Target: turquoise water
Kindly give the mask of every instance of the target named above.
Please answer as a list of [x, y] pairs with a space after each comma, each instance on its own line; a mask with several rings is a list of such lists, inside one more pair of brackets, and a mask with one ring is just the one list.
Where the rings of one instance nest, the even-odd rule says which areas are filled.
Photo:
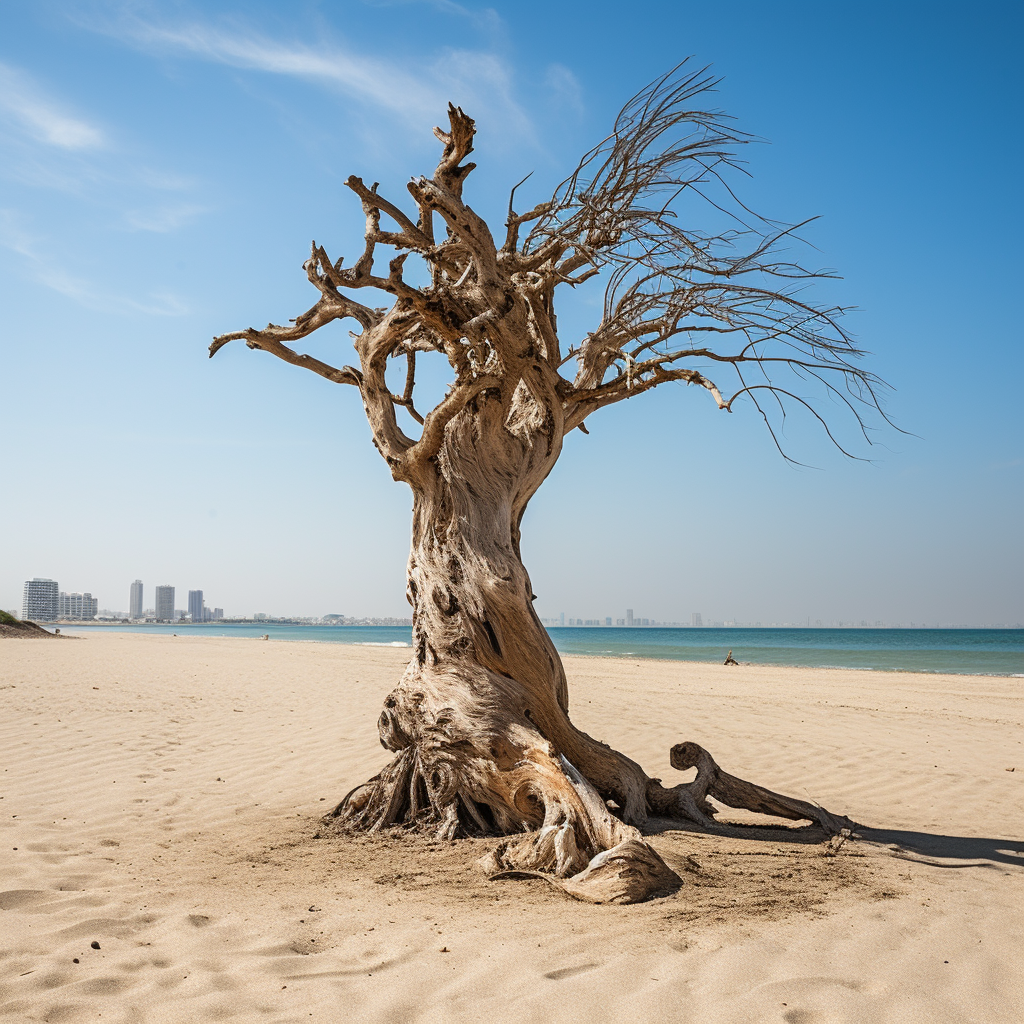
[[[740, 663], [990, 675], [1024, 675], [1024, 629], [826, 629], [746, 628], [657, 628], [550, 627], [549, 632], [558, 650], [565, 654], [691, 661], [722, 662], [730, 649]], [[72, 627], [65, 632], [82, 634], [101, 630], [229, 637], [257, 637], [267, 634], [274, 639], [402, 647], [412, 646], [410, 627], [306, 626], [265, 623], [252, 624], [212, 623], [201, 625], [157, 625]]]

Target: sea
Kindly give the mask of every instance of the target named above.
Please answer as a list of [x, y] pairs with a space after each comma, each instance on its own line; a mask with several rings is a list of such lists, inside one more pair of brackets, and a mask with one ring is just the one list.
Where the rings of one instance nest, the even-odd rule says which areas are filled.
[[[547, 627], [553, 642], [560, 653], [574, 655], [723, 663], [729, 651], [738, 662], [768, 665], [979, 675], [1024, 676], [1024, 629], [774, 628]], [[411, 627], [306, 625], [265, 622], [168, 625], [105, 625], [68, 627], [61, 632], [80, 635], [102, 630], [215, 637], [256, 638], [266, 635], [276, 640], [354, 644], [372, 646], [411, 647]]]

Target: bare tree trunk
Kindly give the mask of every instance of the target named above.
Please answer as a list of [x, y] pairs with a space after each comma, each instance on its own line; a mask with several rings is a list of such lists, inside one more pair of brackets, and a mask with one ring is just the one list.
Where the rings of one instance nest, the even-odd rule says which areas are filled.
[[[526, 428], [481, 428], [480, 421], [501, 414], [502, 402], [486, 394], [451, 423], [432, 478], [414, 489], [413, 533], [408, 572], [408, 598], [413, 608], [413, 657], [397, 688], [387, 697], [378, 724], [382, 744], [399, 755], [383, 773], [348, 796], [334, 812], [356, 827], [378, 829], [402, 821], [436, 822], [440, 837], [453, 837], [459, 829], [506, 836], [528, 831], [532, 834], [502, 845], [490, 865], [491, 870], [537, 870], [564, 878], [582, 873], [597, 854], [619, 847], [631, 860], [630, 878], [622, 878], [614, 858], [592, 885], [594, 898], [631, 901], [671, 887], [676, 877], [642, 841], [638, 829], [646, 820], [646, 775], [637, 763], [577, 730], [568, 719], [568, 690], [560, 658], [534, 610], [531, 583], [521, 559], [519, 526], [526, 504], [553, 465], [560, 448], [560, 433]], [[648, 865], [643, 879], [632, 861]], [[604, 801], [612, 801], [618, 813], [613, 815]]]
[[[350, 827], [377, 830], [402, 822], [430, 826], [444, 839], [463, 831], [508, 837], [483, 864], [491, 874], [541, 873], [578, 897], [599, 902], [632, 902], [674, 889], [680, 881], [640, 836], [649, 812], [709, 823], [714, 812], [704, 797], [737, 792], [764, 811], [766, 791], [723, 774], [696, 743], [674, 748], [672, 759], [704, 766], [695, 783], [665, 790], [631, 759], [575, 728], [568, 717], [568, 690], [560, 657], [535, 612], [530, 579], [520, 557], [520, 522], [528, 501], [557, 459], [561, 438], [527, 415], [510, 415], [498, 428], [486, 420], [503, 415], [501, 399], [486, 392], [450, 423], [433, 472], [416, 483], [407, 595], [413, 609], [413, 657], [396, 689], [386, 698], [378, 724], [382, 744], [398, 755], [382, 773], [346, 796], [333, 813]], [[777, 804], [768, 813], [821, 818], [813, 805]], [[520, 397], [513, 412], [530, 405]]]

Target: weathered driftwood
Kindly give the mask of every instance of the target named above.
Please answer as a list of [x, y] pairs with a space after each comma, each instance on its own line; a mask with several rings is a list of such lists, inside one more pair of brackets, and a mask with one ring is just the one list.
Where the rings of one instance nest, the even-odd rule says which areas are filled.
[[[633, 760], [573, 727], [561, 660], [533, 608], [535, 596], [520, 554], [520, 525], [527, 505], [560, 456], [564, 436], [597, 410], [672, 381], [696, 385], [727, 411], [741, 395], [807, 403], [767, 375], [788, 370], [822, 381], [856, 413], [856, 402], [874, 403], [875, 378], [850, 363], [860, 354], [836, 323], [837, 310], [817, 309], [785, 288], [787, 279], [817, 276], [774, 254], [787, 230], [761, 221], [762, 231], [737, 226], [716, 236], [685, 230], [676, 219], [676, 201], [713, 185], [741, 136], [714, 114], [693, 109], [691, 101], [714, 84], [702, 73], [688, 76], [683, 69], [655, 83], [624, 107], [611, 137], [591, 151], [549, 200], [520, 215], [510, 206], [501, 242], [462, 197], [476, 125], [460, 109], [450, 106], [448, 130], [435, 129], [444, 151], [433, 177], [411, 180], [412, 217], [357, 177], [347, 179], [367, 218], [363, 251], [349, 268], [315, 243], [304, 270], [321, 297], [290, 325], [240, 331], [215, 338], [210, 355], [234, 339], [359, 390], [376, 445], [396, 480], [407, 482], [415, 496], [407, 595], [413, 610], [413, 659], [385, 704], [378, 723], [381, 743], [396, 756], [382, 773], [350, 792], [333, 813], [350, 828], [377, 830], [401, 823], [429, 827], [448, 839], [463, 831], [505, 837], [486, 864], [495, 876], [537, 871], [581, 898], [628, 903], [669, 889], [679, 881], [640, 835], [649, 814], [709, 822], [708, 795], [731, 805], [817, 822], [832, 832], [841, 820], [822, 810], [728, 776], [694, 743], [675, 747], [673, 765], [699, 767], [696, 781], [666, 790]], [[566, 348], [558, 336], [553, 298], [560, 285], [574, 286], [603, 271], [608, 276], [603, 319], [594, 331]], [[333, 367], [290, 346], [333, 320], [354, 319], [359, 366]], [[417, 357], [445, 357], [455, 377], [443, 401], [427, 412], [415, 404]], [[718, 364], [737, 373], [740, 387], [730, 398], [698, 367]], [[410, 255], [425, 263], [430, 283], [417, 288], [404, 279], [403, 268]], [[384, 376], [390, 359], [405, 360], [405, 387], [395, 394]], [[389, 309], [358, 301], [349, 294], [367, 287], [392, 296]], [[374, 262], [381, 245], [399, 250], [384, 272]], [[763, 373], [757, 384], [743, 379], [747, 363]]]

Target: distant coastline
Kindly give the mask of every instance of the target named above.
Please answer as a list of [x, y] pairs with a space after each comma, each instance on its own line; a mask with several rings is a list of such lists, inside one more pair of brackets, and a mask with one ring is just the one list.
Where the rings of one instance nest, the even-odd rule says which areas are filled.
[[[554, 646], [564, 655], [721, 663], [730, 649], [741, 664], [975, 675], [1024, 676], [1024, 629], [844, 628], [726, 627], [565, 627], [548, 627]], [[84, 636], [93, 631], [254, 639], [266, 636], [274, 640], [353, 644], [373, 646], [411, 647], [411, 626], [310, 625], [248, 620], [242, 622], [184, 623], [59, 623], [60, 630]]]
[[[843, 631], [860, 632], [893, 631], [1024, 631], [1023, 623], [974, 626], [964, 624], [946, 624], [931, 626], [924, 624], [884, 624], [866, 625], [851, 623], [800, 625], [772, 623], [768, 625], [713, 622], [701, 625], [655, 623], [626, 626], [583, 623], [563, 625], [540, 619], [546, 630], [613, 630], [618, 632], [663, 630], [699, 631], [718, 630], [781, 630], [811, 632]], [[225, 618], [194, 623], [187, 619], [171, 620], [114, 618], [76, 619], [36, 619], [38, 624], [47, 626], [141, 628], [150, 626], [207, 629], [216, 629], [222, 626], [287, 626], [295, 628], [347, 628], [380, 627], [412, 628], [412, 618], [386, 617], [367, 617], [342, 621], [320, 621], [302, 617], [276, 617], [263, 619], [243, 618]]]

